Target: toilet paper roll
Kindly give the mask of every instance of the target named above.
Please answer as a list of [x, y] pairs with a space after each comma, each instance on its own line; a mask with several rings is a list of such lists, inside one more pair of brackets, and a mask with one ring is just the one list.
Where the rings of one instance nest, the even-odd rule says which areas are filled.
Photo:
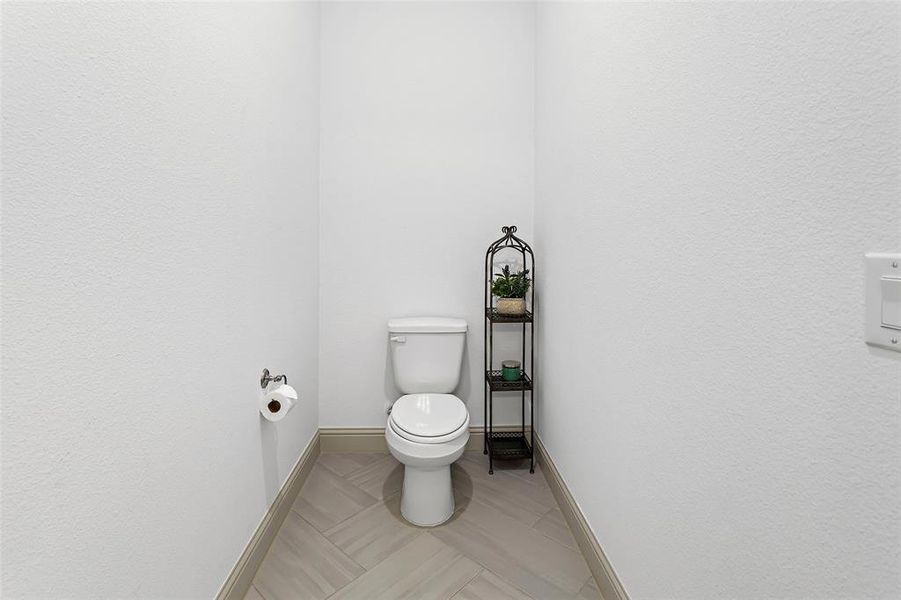
[[292, 409], [297, 400], [298, 396], [296, 390], [292, 387], [286, 384], [281, 384], [270, 390], [261, 397], [259, 409], [264, 418], [272, 422], [277, 422], [283, 419], [288, 412]]

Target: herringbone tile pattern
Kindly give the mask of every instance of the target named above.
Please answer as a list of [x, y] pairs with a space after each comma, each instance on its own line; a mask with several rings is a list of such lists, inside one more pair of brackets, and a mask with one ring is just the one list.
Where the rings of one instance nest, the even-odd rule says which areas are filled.
[[388, 454], [322, 454], [315, 465], [256, 576], [246, 600], [398, 599], [513, 600], [600, 599], [597, 588], [539, 468], [534, 475], [516, 465], [495, 464], [495, 475], [487, 474], [487, 459], [481, 454], [467, 454], [452, 467], [457, 511], [447, 523], [435, 528], [419, 528], [404, 521], [399, 511], [403, 466]]

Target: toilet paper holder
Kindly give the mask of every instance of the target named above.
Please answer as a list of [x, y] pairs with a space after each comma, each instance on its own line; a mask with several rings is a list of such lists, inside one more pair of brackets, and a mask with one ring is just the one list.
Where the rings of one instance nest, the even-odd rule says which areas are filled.
[[271, 376], [268, 368], [264, 368], [261, 375], [260, 382], [261, 388], [264, 389], [271, 383], [280, 381], [287, 384], [287, 378], [285, 374], [275, 375], [277, 376]]

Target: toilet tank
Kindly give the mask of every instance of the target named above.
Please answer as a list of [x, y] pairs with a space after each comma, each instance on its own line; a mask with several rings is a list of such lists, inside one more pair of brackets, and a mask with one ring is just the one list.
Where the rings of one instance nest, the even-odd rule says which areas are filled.
[[388, 321], [390, 351], [395, 382], [399, 390], [405, 394], [430, 392], [439, 393], [451, 393], [459, 384], [467, 326], [467, 322], [461, 319], [442, 317], [411, 317], [407, 318], [393, 318]]

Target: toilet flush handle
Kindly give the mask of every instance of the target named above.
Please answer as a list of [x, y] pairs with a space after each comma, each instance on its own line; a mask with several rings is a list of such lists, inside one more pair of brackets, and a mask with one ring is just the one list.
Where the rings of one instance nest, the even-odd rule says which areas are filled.
[[390, 339], [391, 342], [400, 343], [405, 343], [406, 341], [406, 337], [404, 336], [391, 336]]

